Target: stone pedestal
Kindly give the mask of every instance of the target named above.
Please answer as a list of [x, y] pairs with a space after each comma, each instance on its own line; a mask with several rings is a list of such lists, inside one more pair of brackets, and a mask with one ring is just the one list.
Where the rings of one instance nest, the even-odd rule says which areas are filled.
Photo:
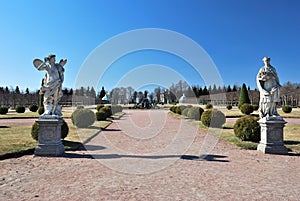
[[62, 118], [54, 118], [50, 119], [40, 118], [40, 119], [36, 121], [38, 125], [39, 129], [38, 136], [38, 144], [35, 150], [34, 154], [37, 156], [62, 156], [64, 153], [64, 147], [61, 140], [61, 127], [63, 123], [63, 122]]
[[284, 146], [283, 133], [283, 128], [286, 123], [282, 118], [280, 119], [269, 119], [263, 118], [258, 121], [260, 125], [261, 129], [261, 139], [260, 143], [257, 148], [257, 150], [264, 152], [262, 153], [279, 154], [286, 154], [288, 153], [288, 149]]

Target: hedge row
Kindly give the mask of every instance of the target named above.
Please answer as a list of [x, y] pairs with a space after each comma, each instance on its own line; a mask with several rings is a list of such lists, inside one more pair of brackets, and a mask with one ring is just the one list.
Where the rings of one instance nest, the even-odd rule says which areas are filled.
[[205, 107], [210, 108], [205, 111], [204, 110], [203, 108], [196, 106], [186, 106], [182, 105], [178, 106], [173, 106], [169, 109], [174, 113], [179, 114], [188, 117], [189, 119], [193, 119], [198, 121], [202, 120], [201, 121], [205, 126], [209, 127], [220, 127], [224, 124], [226, 120], [226, 116], [220, 111], [215, 109], [211, 109], [214, 107], [210, 104], [209, 104]]

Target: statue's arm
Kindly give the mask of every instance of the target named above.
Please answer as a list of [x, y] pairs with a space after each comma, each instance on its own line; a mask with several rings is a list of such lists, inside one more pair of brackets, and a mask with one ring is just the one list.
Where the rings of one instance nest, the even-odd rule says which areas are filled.
[[67, 59], [63, 59], [65, 60], [61, 59], [59, 63], [63, 68], [64, 66], [67, 62]]
[[257, 80], [257, 86], [260, 92], [261, 93], [265, 94], [269, 94], [263, 87], [263, 82], [264, 82], [261, 76], [262, 72], [262, 71], [261, 69], [257, 75], [256, 82]]
[[47, 70], [47, 67], [46, 62], [44, 62], [40, 64], [37, 68], [39, 70]]

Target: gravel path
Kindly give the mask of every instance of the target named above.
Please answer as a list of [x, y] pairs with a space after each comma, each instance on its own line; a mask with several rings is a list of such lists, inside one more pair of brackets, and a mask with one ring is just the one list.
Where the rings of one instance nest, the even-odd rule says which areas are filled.
[[[175, 118], [166, 111], [158, 110], [145, 111], [137, 110], [131, 110], [119, 120], [117, 120], [88, 143], [85, 151], [68, 152], [62, 157], [55, 158], [26, 156], [0, 161], [0, 200], [299, 200], [300, 194], [300, 157], [292, 154], [287, 156], [277, 155], [266, 155], [258, 151], [242, 150], [216, 138], [206, 134], [203, 130], [199, 130], [188, 121]], [[211, 150], [208, 154], [205, 150]], [[201, 154], [205, 155], [197, 158]]]

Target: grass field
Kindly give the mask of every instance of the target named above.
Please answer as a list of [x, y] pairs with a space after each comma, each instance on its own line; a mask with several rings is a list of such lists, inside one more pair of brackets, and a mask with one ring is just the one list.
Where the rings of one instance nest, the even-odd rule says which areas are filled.
[[[5, 127], [0, 127], [0, 155], [17, 152], [33, 148], [38, 144], [31, 136], [31, 126], [19, 126], [7, 127], [3, 126]], [[65, 149], [69, 149], [73, 150], [77, 148], [84, 142], [97, 133], [103, 128], [105, 128], [112, 122], [108, 121], [96, 121], [93, 125], [88, 128], [82, 129], [77, 129], [73, 124], [69, 124], [69, 132], [68, 137], [64, 139], [65, 145]]]

